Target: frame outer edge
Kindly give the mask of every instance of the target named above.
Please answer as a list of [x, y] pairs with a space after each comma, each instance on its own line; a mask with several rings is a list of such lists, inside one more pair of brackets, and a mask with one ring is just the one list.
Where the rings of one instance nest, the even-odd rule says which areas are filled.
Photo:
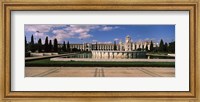
[[[196, 10], [196, 18], [195, 16], [196, 22], [196, 28], [197, 30], [194, 30], [195, 33], [196, 31], [196, 38], [193, 39], [196, 39], [196, 50], [195, 50], [197, 55], [195, 59], [196, 61], [195, 60], [196, 72], [197, 70], [199, 74], [198, 66], [199, 68], [200, 64], [198, 64], [199, 59], [200, 59], [199, 55], [199, 51], [198, 53], [200, 47], [197, 45], [200, 45], [198, 39], [199, 35], [198, 37], [198, 34], [200, 31], [199, 29], [197, 29], [198, 26], [199, 28], [199, 24], [200, 22], [199, 21], [200, 17], [198, 19], [197, 16], [200, 16], [200, 14], [199, 15], [197, 11], [199, 10]], [[6, 32], [4, 28], [6, 27], [2, 26], [2, 28], [3, 28], [1, 32], [3, 32], [3, 33], [0, 37], [4, 43], [1, 44], [0, 48], [4, 49], [8, 49], [4, 47], [6, 40], [5, 38], [6, 38], [4, 34], [6, 33], [4, 32]], [[199, 76], [198, 74], [195, 75], [196, 79], [193, 80], [196, 80], [196, 86], [196, 87], [193, 88], [197, 88], [199, 91], [199, 89], [197, 85], [199, 85], [199, 81], [197, 81], [198, 80]], [[5, 75], [4, 74], [6, 73], [3, 73], [5, 70], [7, 69], [5, 69], [3, 70], [3, 68], [5, 68], [6, 65], [7, 64], [3, 65], [5, 64], [2, 64], [2, 69], [1, 68], [3, 74], [2, 75], [2, 76], [6, 77], [4, 76], [8, 77]], [[3, 58], [8, 54], [4, 55], [5, 52], [6, 54], [5, 50], [1, 50], [1, 55]], [[5, 21], [6, 18], [0, 20], [4, 21], [3, 22], [3, 24], [6, 24], [7, 20]], [[4, 4], [3, 6], [3, 11], [8, 11], [4, 8], [6, 8]], [[4, 16], [2, 17], [6, 17], [6, 13], [2, 14], [4, 13], [0, 14]], [[5, 63], [6, 61], [2, 60], [2, 59], [1, 57], [0, 61], [1, 59], [2, 61], [1, 62]], [[196, 9], [200, 9], [198, 6], [198, 4]], [[3, 81], [7, 83], [4, 77], [4, 80]], [[8, 86], [4, 86], [8, 84], [4, 84], [5, 85], [2, 87], [6, 87]], [[5, 95], [8, 95], [8, 93], [5, 93]], [[4, 91], [8, 89], [7, 88], [5, 89], [4, 90]], [[195, 95], [197, 93], [196, 91]], [[7, 43], [6, 45], [8, 45]], [[198, 75], [198, 77], [196, 76]], [[2, 77], [1, 79], [3, 79]], [[197, 95], [199, 95], [198, 93]], [[200, 2], [199, 3], [200, 5]]]
[[196, 74], [197, 72], [196, 77], [196, 86], [197, 90], [196, 94], [197, 98], [196, 96], [198, 102], [199, 100], [200, 102], [200, 74], [199, 76], [200, 72], [200, 68], [199, 70], [200, 66], [200, 62], [199, 64], [200, 60], [200, 40], [199, 42], [200, 38], [200, 35], [199, 37], [200, 31], [200, 0], [198, 0], [197, 9], [196, 13], [197, 11], [197, 18], [196, 16], [197, 22], [197, 31], [196, 29], [197, 35], [196, 33], [196, 38], [197, 44], [196, 42], [197, 46], [196, 44], [197, 48], [196, 53], [197, 53], [196, 68]]
[[[0, 67], [0, 82], [3, 84], [0, 84], [0, 100], [5, 96], [3, 95], [4, 89], [3, 91], [4, 84], [3, 86], [4, 80], [3, 81], [4, 76], [4, 72], [3, 74], [4, 71], [3, 69], [4, 67], [4, 63], [3, 65], [4, 61], [4, 56], [3, 55], [4, 51], [3, 53], [4, 45], [3, 47], [4, 41], [3, 34], [4, 36], [3, 31], [3, 24], [4, 23], [3, 20], [3, 12], [0, 12], [0, 22], [1, 22], [3, 23], [1, 23], [0, 24], [0, 63], [2, 63]], [[3, 11], [3, 4], [4, 3], [0, 2], [0, 11]]]

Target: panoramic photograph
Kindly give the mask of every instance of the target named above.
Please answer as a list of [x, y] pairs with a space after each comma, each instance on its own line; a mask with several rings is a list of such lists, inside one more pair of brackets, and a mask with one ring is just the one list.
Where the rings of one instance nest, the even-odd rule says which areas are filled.
[[175, 77], [175, 25], [117, 25], [106, 24], [102, 25], [98, 24], [24, 24], [25, 50], [25, 77]]

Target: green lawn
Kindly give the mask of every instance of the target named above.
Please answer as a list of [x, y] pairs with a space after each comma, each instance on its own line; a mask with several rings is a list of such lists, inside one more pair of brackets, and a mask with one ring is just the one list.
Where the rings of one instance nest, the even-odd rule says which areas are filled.
[[25, 66], [28, 67], [175, 67], [175, 62], [95, 62], [79, 61], [51, 61], [48, 59], [40, 59], [42, 60], [37, 60], [25, 62]]

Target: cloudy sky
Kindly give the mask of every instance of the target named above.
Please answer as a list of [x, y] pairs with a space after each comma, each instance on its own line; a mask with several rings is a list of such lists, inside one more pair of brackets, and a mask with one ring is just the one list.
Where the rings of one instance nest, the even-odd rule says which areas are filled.
[[95, 43], [95, 42], [102, 43], [112, 43], [115, 41], [119, 42], [117, 41], [121, 40], [124, 41], [126, 36], [129, 35], [131, 36], [133, 42], [142, 41], [148, 41], [152, 40], [155, 42], [159, 42], [161, 38], [162, 39], [166, 42], [170, 42], [175, 40], [175, 25], [75, 25], [55, 24], [25, 24], [25, 35], [28, 42], [30, 42], [31, 36], [32, 35], [34, 35], [34, 39], [36, 43], [39, 38], [43, 39], [42, 40], [42, 43], [44, 43], [45, 38], [48, 36], [49, 39], [52, 40], [57, 37], [58, 42], [61, 43], [64, 41], [68, 41], [71, 43], [82, 43], [86, 42]]

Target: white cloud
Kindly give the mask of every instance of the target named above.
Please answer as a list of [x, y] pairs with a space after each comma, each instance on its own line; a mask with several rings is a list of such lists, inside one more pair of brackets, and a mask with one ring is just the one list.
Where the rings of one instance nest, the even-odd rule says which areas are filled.
[[39, 33], [38, 32], [34, 33], [34, 36], [37, 37], [42, 37], [47, 36], [43, 33]]
[[[44, 43], [46, 36], [49, 36], [43, 33], [40, 33], [36, 32], [32, 35], [34, 36], [34, 41], [36, 44], [41, 37], [42, 43]], [[29, 41], [28, 40], [28, 42], [29, 42]]]
[[66, 25], [60, 24], [25, 24], [25, 31], [27, 31], [38, 32], [38, 31], [42, 33], [47, 32], [49, 32], [51, 28], [56, 27], [61, 27]]
[[87, 32], [83, 33], [80, 33], [78, 38], [81, 39], [89, 38], [93, 36], [92, 35], [87, 33]]
[[112, 30], [112, 27], [111, 27], [106, 26], [101, 29], [103, 31], [107, 31]]
[[52, 37], [51, 38], [51, 39], [55, 39], [55, 38], [59, 41], [57, 42], [61, 42], [66, 38], [71, 38], [71, 36], [72, 35], [68, 34], [69, 33], [63, 30], [54, 30], [51, 32], [55, 35]]
[[108, 26], [104, 26], [99, 30], [104, 31], [108, 31], [119, 28], [120, 27], [115, 26], [115, 27]]
[[76, 37], [80, 39], [84, 39], [92, 37], [92, 35], [88, 33], [92, 30], [95, 29], [96, 29], [99, 27], [95, 25], [71, 25], [65, 29], [66, 31], [70, 33], [73, 37]]
[[58, 38], [56, 39], [60, 42], [64, 40], [66, 38], [73, 38], [86, 39], [92, 37], [92, 35], [88, 33], [93, 29], [99, 28], [97, 26], [89, 25], [68, 25], [70, 26], [66, 26], [66, 28], [57, 30], [53, 30], [52, 33], [55, 35], [51, 38]]
[[117, 41], [120, 39], [116, 38], [113, 40]]
[[[35, 37], [45, 39], [47, 35], [49, 38], [49, 39], [53, 40], [53, 39], [57, 38], [58, 42], [62, 42], [64, 39], [68, 38], [72, 38], [85, 39], [93, 37], [92, 34], [89, 33], [93, 30], [108, 31], [113, 29], [117, 29], [119, 27], [115, 26], [116, 27], [110, 26], [108, 26], [104, 25], [106, 26], [96, 25], [72, 25], [56, 24], [26, 24], [25, 27], [25, 31], [30, 32], [35, 32], [34, 35]], [[51, 33], [53, 33], [53, 36], [50, 37], [49, 33], [47, 32], [49, 32], [52, 31]], [[63, 27], [59, 29], [53, 29], [56, 27]], [[109, 43], [108, 41], [107, 43]]]

